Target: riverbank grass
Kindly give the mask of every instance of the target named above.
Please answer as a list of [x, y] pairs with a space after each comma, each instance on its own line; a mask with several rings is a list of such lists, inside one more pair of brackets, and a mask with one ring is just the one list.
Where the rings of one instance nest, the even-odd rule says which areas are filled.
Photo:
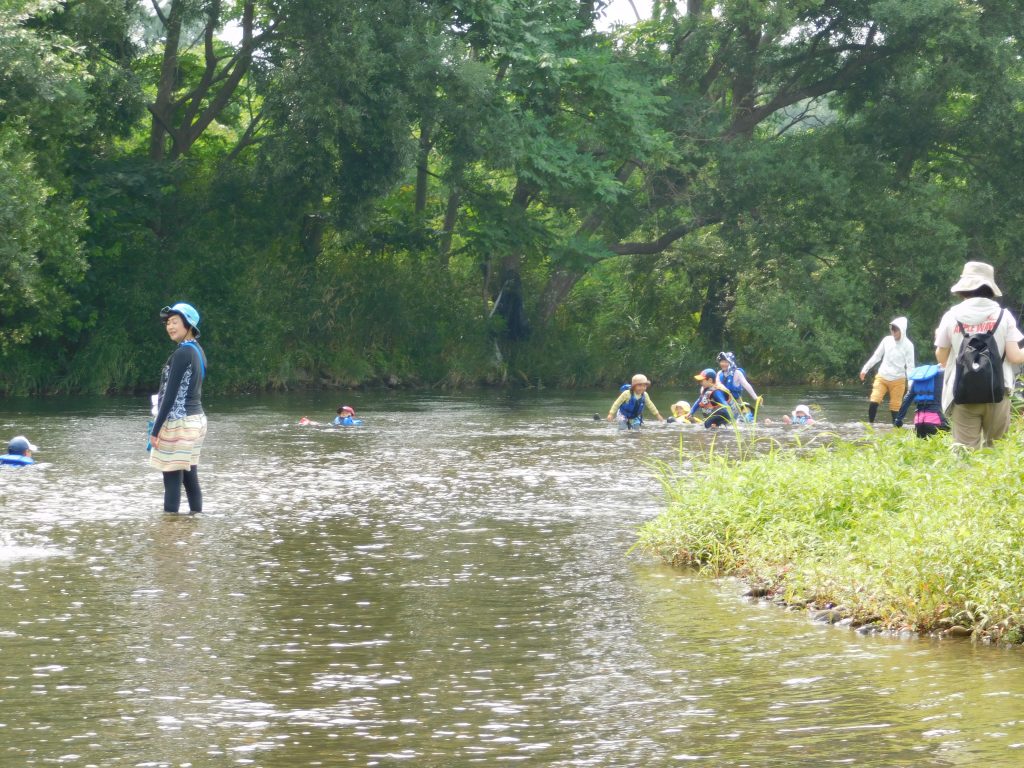
[[669, 502], [667, 510], [639, 530], [638, 547], [676, 565], [695, 566], [707, 574], [739, 576], [764, 593], [790, 605], [837, 609], [831, 615], [849, 617], [853, 623], [922, 633], [943, 632], [1021, 643], [1024, 635], [1024, 430], [1018, 425], [992, 449], [965, 453], [952, 449], [948, 434], [922, 441], [907, 429], [854, 442], [839, 441], [805, 453], [776, 447], [762, 452], [746, 450], [741, 460], [713, 451], [687, 471], [665, 465], [658, 468]]

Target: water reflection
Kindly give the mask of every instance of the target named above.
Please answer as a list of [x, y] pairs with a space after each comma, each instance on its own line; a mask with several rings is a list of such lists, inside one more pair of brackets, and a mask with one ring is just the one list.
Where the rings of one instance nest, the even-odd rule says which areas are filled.
[[[931, 766], [1019, 764], [1024, 735], [1020, 653], [954, 643], [866, 637], [741, 597], [735, 582], [710, 582], [626, 555], [636, 526], [661, 508], [657, 485], [646, 468], [650, 458], [675, 463], [708, 444], [703, 431], [669, 427], [627, 436], [591, 419], [611, 398], [544, 394], [519, 398], [390, 396], [388, 402], [354, 403], [367, 425], [350, 431], [297, 427], [299, 416], [332, 413], [334, 401], [312, 397], [226, 400], [210, 403], [212, 429], [202, 468], [208, 513], [195, 518], [162, 516], [160, 477], [146, 468], [140, 435], [146, 409], [143, 401], [77, 402], [69, 416], [54, 402], [21, 404], [0, 415], [0, 423], [33, 435], [46, 466], [0, 473], [0, 577], [4, 595], [0, 617], [0, 765], [281, 766], [394, 764], [463, 765], [511, 761], [559, 766], [617, 766], [646, 764]], [[838, 432], [861, 435], [862, 394], [806, 396], [801, 401], [819, 402]]]

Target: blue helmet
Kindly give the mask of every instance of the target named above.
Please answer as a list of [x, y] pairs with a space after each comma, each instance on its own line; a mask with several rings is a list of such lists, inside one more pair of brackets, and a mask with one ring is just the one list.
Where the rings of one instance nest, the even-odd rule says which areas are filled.
[[169, 316], [173, 314], [179, 315], [185, 322], [188, 326], [194, 330], [194, 336], [199, 337], [199, 328], [200, 316], [197, 310], [190, 304], [180, 302], [170, 306], [166, 306], [160, 310], [160, 319], [166, 321]]

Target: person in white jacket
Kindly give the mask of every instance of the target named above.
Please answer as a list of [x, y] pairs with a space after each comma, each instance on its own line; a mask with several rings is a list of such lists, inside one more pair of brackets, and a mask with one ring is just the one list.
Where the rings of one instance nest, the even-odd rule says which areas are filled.
[[879, 406], [887, 395], [891, 416], [894, 423], [907, 387], [907, 377], [914, 368], [914, 346], [907, 336], [907, 326], [908, 322], [906, 317], [895, 317], [890, 324], [890, 335], [885, 337], [862, 368], [859, 375], [862, 382], [871, 368], [879, 364], [878, 371], [874, 378], [869, 399], [868, 422], [873, 424]]

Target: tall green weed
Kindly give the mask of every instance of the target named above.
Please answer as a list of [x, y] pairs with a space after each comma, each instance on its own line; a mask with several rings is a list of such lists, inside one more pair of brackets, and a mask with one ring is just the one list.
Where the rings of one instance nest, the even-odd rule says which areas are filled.
[[973, 452], [951, 451], [949, 435], [920, 441], [908, 429], [860, 442], [839, 441], [805, 452], [772, 448], [738, 460], [714, 452], [691, 471], [665, 466], [658, 469], [669, 501], [667, 510], [639, 530], [638, 546], [675, 564], [694, 566], [713, 575], [738, 575], [790, 603], [840, 607], [857, 622], [874, 622], [889, 628], [928, 632], [958, 625], [980, 636], [1001, 637], [1020, 642], [1024, 611], [1024, 488], [1020, 467], [1024, 452], [1024, 429], [1018, 426], [992, 449]]

